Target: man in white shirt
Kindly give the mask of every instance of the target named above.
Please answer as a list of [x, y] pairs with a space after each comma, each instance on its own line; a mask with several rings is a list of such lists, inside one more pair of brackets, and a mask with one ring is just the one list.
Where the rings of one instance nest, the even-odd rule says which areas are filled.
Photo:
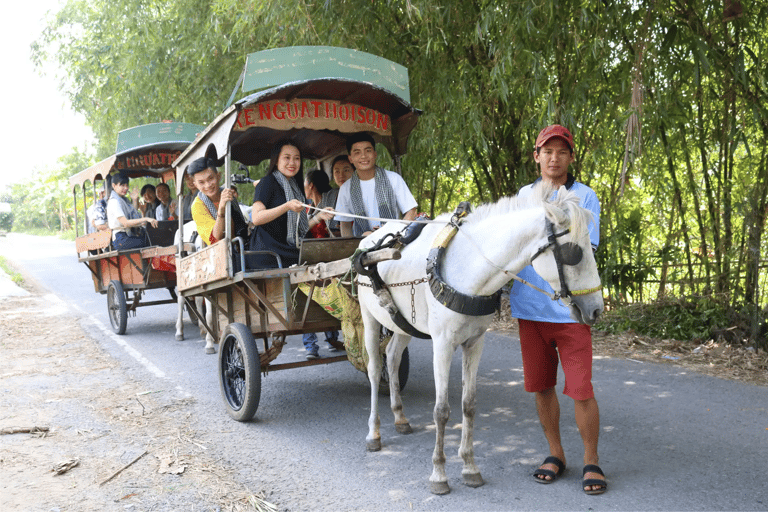
[[416, 217], [417, 203], [403, 179], [399, 174], [376, 167], [375, 140], [368, 133], [357, 133], [347, 139], [347, 147], [350, 162], [355, 168], [355, 174], [340, 188], [336, 208], [337, 214], [334, 218], [340, 222], [342, 236], [365, 236], [382, 225], [382, 221], [361, 219], [343, 216], [344, 213], [379, 218], [412, 220]]

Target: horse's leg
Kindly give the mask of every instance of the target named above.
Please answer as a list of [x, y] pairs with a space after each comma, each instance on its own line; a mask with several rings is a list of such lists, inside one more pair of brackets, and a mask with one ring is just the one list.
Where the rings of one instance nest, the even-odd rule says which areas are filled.
[[180, 294], [177, 296], [178, 308], [178, 314], [176, 324], [176, 330], [175, 339], [178, 341], [183, 341], [184, 339], [183, 325], [184, 305], [184, 299]]
[[361, 314], [363, 319], [365, 347], [369, 358], [367, 369], [371, 393], [371, 409], [368, 424], [369, 430], [366, 439], [366, 447], [368, 451], [377, 451], [381, 450], [380, 422], [378, 411], [378, 392], [382, 366], [381, 359], [379, 341], [379, 335], [381, 327], [378, 321], [368, 312], [363, 301], [361, 301]]
[[[213, 328], [213, 321], [214, 309], [209, 299], [204, 299], [205, 303], [205, 308], [206, 312], [205, 315], [206, 321], [209, 327]], [[206, 341], [205, 350], [206, 354], [215, 354], [216, 352], [214, 341], [215, 341], [212, 335], [206, 331], [205, 336]]]
[[403, 334], [395, 333], [386, 348], [387, 365], [389, 381], [390, 400], [391, 408], [395, 418], [395, 426], [398, 433], [403, 434], [411, 434], [413, 431], [408, 421], [403, 412], [403, 408], [400, 391], [399, 374], [399, 369], [403, 352], [407, 346], [411, 337]]
[[448, 400], [448, 385], [453, 348], [450, 342], [441, 338], [433, 337], [433, 365], [436, 393], [436, 401], [434, 411], [434, 419], [436, 427], [436, 442], [432, 458], [433, 464], [433, 471], [430, 480], [432, 493], [440, 495], [449, 493], [450, 491], [445, 470], [444, 438], [446, 425], [450, 414], [450, 408]]
[[477, 372], [484, 345], [484, 334], [479, 337], [467, 340], [462, 346], [463, 354], [462, 377], [463, 386], [462, 393], [462, 406], [463, 414], [462, 433], [459, 454], [464, 462], [462, 474], [465, 485], [472, 487], [482, 486], [484, 482], [479, 470], [474, 461], [473, 436], [476, 401], [476, 388]]

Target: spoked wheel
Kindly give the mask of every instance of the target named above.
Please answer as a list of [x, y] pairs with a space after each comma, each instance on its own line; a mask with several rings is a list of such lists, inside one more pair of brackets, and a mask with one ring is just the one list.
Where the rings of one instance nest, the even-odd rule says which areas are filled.
[[218, 367], [221, 392], [227, 407], [228, 414], [237, 421], [249, 421], [257, 411], [260, 399], [261, 383], [260, 362], [258, 350], [253, 336], [248, 327], [240, 323], [233, 323], [226, 326], [220, 342]]
[[[409, 348], [406, 347], [402, 355], [399, 370], [398, 368], [399, 390], [402, 392], [407, 382], [409, 374]], [[379, 393], [389, 395], [389, 377], [386, 356], [385, 353], [382, 357], [382, 372], [379, 387]]]
[[112, 327], [115, 333], [121, 335], [125, 333], [127, 324], [127, 307], [126, 296], [122, 284], [116, 280], [112, 280], [109, 284], [107, 293], [108, 311], [109, 316]]

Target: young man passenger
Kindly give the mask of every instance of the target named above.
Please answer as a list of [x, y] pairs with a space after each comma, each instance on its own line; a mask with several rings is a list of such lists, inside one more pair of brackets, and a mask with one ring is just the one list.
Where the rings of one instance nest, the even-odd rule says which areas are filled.
[[355, 167], [355, 172], [350, 179], [341, 186], [336, 205], [337, 214], [335, 218], [340, 222], [342, 236], [365, 236], [382, 225], [380, 221], [354, 218], [341, 215], [345, 213], [377, 218], [398, 219], [412, 220], [416, 217], [417, 203], [402, 177], [394, 172], [388, 171], [376, 166], [375, 140], [366, 133], [357, 133], [348, 138], [346, 143], [350, 163]]
[[[572, 322], [568, 308], [560, 301], [554, 302], [544, 295], [515, 281], [510, 293], [511, 316], [519, 319], [520, 338], [526, 392], [534, 392], [539, 419], [551, 453], [533, 474], [538, 483], [547, 484], [554, 482], [564, 472], [566, 459], [560, 436], [560, 407], [555, 388], [559, 355], [565, 376], [564, 394], [575, 400], [575, 418], [584, 446], [582, 490], [588, 494], [601, 494], [608, 488], [603, 473], [598, 464], [599, 411], [592, 387], [592, 342], [590, 326]], [[561, 125], [551, 125], [540, 132], [535, 143], [534, 158], [540, 169], [541, 177], [520, 190], [519, 195], [524, 197], [543, 181], [559, 187], [563, 186], [580, 197], [580, 205], [592, 212], [594, 221], [589, 226], [590, 239], [594, 250], [599, 242], [600, 204], [594, 190], [574, 179], [567, 169], [574, 160], [574, 144], [571, 132]], [[529, 265], [519, 274], [521, 278], [545, 290], [552, 289]]]

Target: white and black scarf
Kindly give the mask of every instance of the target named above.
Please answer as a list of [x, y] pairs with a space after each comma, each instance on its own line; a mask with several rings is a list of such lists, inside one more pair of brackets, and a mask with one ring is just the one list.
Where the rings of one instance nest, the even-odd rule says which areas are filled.
[[[397, 205], [397, 201], [393, 189], [384, 169], [376, 166], [375, 171], [375, 195], [378, 208], [378, 217], [383, 218], [394, 219], [398, 218]], [[366, 216], [366, 211], [362, 195], [360, 180], [356, 172], [350, 177], [351, 185], [350, 195], [353, 212], [355, 215]], [[372, 229], [367, 219], [354, 218], [353, 233], [356, 236], [362, 236], [363, 233]]]
[[[198, 191], [197, 196], [203, 203], [214, 220], [214, 222], [217, 218], [217, 208], [207, 195], [205, 195], [202, 191]], [[223, 187], [220, 187], [220, 192], [223, 191]]]
[[[110, 195], [109, 200], [116, 200], [119, 205], [124, 217], [129, 220], [142, 218], [142, 216], [138, 210], [125, 197], [121, 196], [115, 191], [113, 190]], [[135, 234], [134, 228], [125, 228], [125, 232], [129, 237]]]
[[[303, 209], [299, 213], [289, 210], [287, 211], [287, 232], [286, 243], [290, 246], [299, 247], [299, 241], [304, 238], [308, 229], [308, 217], [305, 209]], [[274, 175], [278, 183], [283, 189], [287, 202], [293, 199], [296, 199], [303, 203], [306, 201], [294, 178], [289, 179], [279, 171], [274, 171]]]

